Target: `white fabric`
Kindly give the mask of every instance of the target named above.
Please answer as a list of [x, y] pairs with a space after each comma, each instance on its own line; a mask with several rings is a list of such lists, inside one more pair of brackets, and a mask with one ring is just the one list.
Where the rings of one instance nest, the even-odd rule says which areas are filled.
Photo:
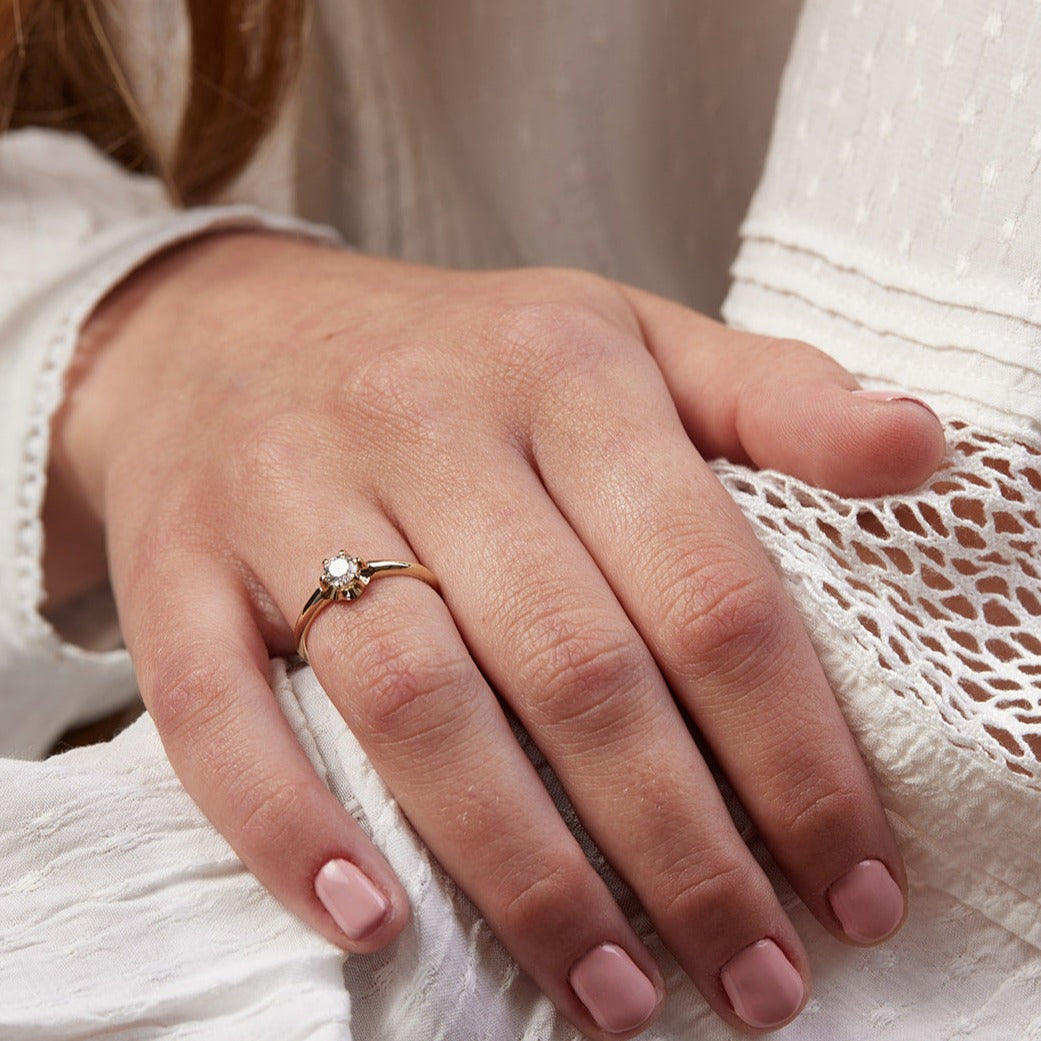
[[[792, 54], [767, 171], [749, 216], [725, 314], [733, 324], [816, 342], [872, 384], [924, 394], [949, 418], [951, 460], [926, 490], [878, 501], [850, 502], [781, 476], [722, 464], [717, 471], [751, 519], [793, 593], [902, 840], [912, 879], [912, 915], [898, 939], [870, 953], [845, 948], [823, 933], [779, 879], [775, 880], [813, 959], [816, 995], [786, 1036], [800, 1041], [1041, 1038], [1041, 786], [1038, 678], [1041, 673], [1041, 558], [1037, 538], [1041, 459], [1041, 201], [1041, 4], [1034, 2], [809, 2]], [[178, 788], [147, 717], [113, 743], [38, 763], [4, 762], [0, 848], [0, 1033], [5, 1038], [122, 1038], [571, 1039], [574, 1033], [516, 970], [467, 901], [429, 858], [306, 668], [289, 675], [274, 663], [275, 692], [314, 764], [386, 852], [412, 896], [416, 922], [388, 952], [348, 962], [338, 987], [339, 954], [292, 920], [248, 876]], [[545, 26], [486, 17], [460, 3], [408, 30], [407, 5], [350, 5], [355, 23], [331, 3], [319, 7], [328, 58], [349, 55], [347, 92], [307, 118], [329, 121], [326, 139], [347, 150], [343, 121], [352, 115], [366, 146], [349, 191], [312, 183], [306, 198], [369, 247], [476, 264], [522, 242], [516, 260], [562, 259], [599, 265], [610, 255], [637, 282], [693, 283], [685, 298], [709, 294], [701, 263], [657, 222], [633, 220], [624, 204], [642, 182], [633, 169], [615, 184], [611, 153], [579, 182], [599, 186], [591, 214], [551, 168], [527, 167], [528, 188], [495, 180], [512, 153], [527, 90], [567, 64], [579, 110], [592, 105], [604, 61], [577, 62], [576, 26], [540, 7]], [[47, 424], [78, 322], [108, 286], [159, 246], [221, 219], [257, 221], [255, 214], [169, 213], [148, 183], [121, 175], [57, 135], [17, 134], [0, 142], [4, 244], [0, 299], [0, 685], [3, 748], [35, 752], [75, 714], [116, 701], [129, 678], [121, 655], [89, 655], [61, 643], [39, 618], [39, 523]], [[679, 973], [616, 880], [616, 890], [665, 970], [671, 996], [651, 1039], [732, 1037]], [[405, 88], [414, 70], [440, 70], [446, 107], [430, 139], [412, 123], [382, 124], [373, 113], [430, 115]], [[604, 5], [607, 39], [668, 40], [666, 6], [640, 5], [645, 24], [625, 5]], [[460, 71], [415, 48], [422, 39], [504, 56], [479, 68], [496, 92], [463, 91]], [[541, 255], [526, 214], [503, 201], [513, 191], [543, 193], [562, 226]], [[624, 97], [626, 80], [669, 93], [652, 49], [617, 66], [612, 105]], [[706, 165], [693, 118], [679, 164]], [[317, 179], [311, 150], [299, 148], [300, 183]], [[637, 117], [615, 130], [630, 152], [642, 121]], [[434, 147], [450, 129], [458, 171]], [[539, 64], [538, 51], [558, 28], [564, 42]], [[670, 120], [697, 106], [661, 97]], [[286, 186], [274, 145], [269, 184]], [[250, 173], [249, 191], [263, 191], [264, 169]], [[8, 172], [35, 155], [32, 176]], [[563, 130], [547, 146], [565, 151]]]
[[[578, 1041], [579, 1036], [517, 970], [471, 905], [426, 853], [307, 668], [289, 675], [278, 661], [273, 666], [273, 689], [321, 776], [369, 831], [407, 886], [415, 922], [385, 953], [348, 960], [340, 977], [341, 953], [300, 925], [257, 885], [179, 787], [147, 716], [112, 742], [41, 762], [0, 764], [4, 790], [13, 796], [2, 811], [0, 914], [8, 926], [0, 936], [0, 1029], [13, 1041], [68, 1041], [73, 1038], [181, 1039], [388, 1041]], [[805, 1041], [862, 1041], [867, 1035], [909, 1041], [974, 1038], [996, 1041], [1041, 1037], [1041, 1014], [1036, 999], [1041, 963], [1037, 950], [995, 924], [917, 868], [916, 850], [910, 849], [914, 903], [911, 917], [896, 941], [874, 951], [853, 951], [826, 935], [772, 870], [772, 874], [814, 961], [815, 995], [799, 1020], [783, 1035]], [[736, 1041], [741, 1036], [717, 1020], [667, 955], [629, 895], [612, 879], [613, 887], [664, 970], [670, 994], [663, 1016], [645, 1035], [650, 1041]], [[547, 783], [566, 807], [546, 767], [535, 754]]]
[[922, 394], [942, 412], [1036, 444], [1041, 434], [1041, 253], [1037, 230], [1041, 225], [1041, 79], [1037, 73], [1041, 43], [1038, 5], [1033, 2], [978, 3], [965, 0], [900, 5], [852, 0], [847, 5], [810, 4], [787, 75], [767, 171], [742, 231], [744, 241], [726, 314], [733, 324], [769, 325], [778, 335], [790, 331], [828, 350], [852, 371], [878, 383]]
[[[359, 250], [463, 268], [553, 264], [583, 266], [716, 312], [722, 301], [738, 232], [762, 163], [780, 75], [801, 0], [701, 0], [689, 4], [663, 0], [529, 0], [489, 4], [474, 0], [316, 0], [303, 88], [284, 113], [258, 161], [227, 195], [237, 201], [247, 200], [335, 225]], [[184, 25], [171, 14], [179, 4], [110, 0], [108, 12], [136, 91], [149, 111], [158, 111], [158, 140], [170, 143], [176, 124], [169, 114], [185, 91], [170, 55], [186, 44]]]
[[195, 1039], [338, 1041], [350, 1036], [338, 951], [298, 923], [259, 887], [189, 799], [169, 767], [153, 727], [145, 719], [113, 743], [75, 751], [37, 764], [0, 761], [0, 782], [6, 795], [0, 839], [0, 905], [5, 925], [0, 937], [0, 1034], [6, 1039], [65, 1041], [82, 1038]]
[[336, 224], [359, 249], [460, 267], [559, 264], [586, 267], [690, 303], [703, 311], [716, 312], [726, 291], [726, 269], [737, 247], [737, 230], [757, 178], [799, 0], [699, 0], [694, 4], [659, 0], [530, 0], [526, 2], [330, 0], [317, 6], [315, 30], [323, 52], [319, 89], [308, 92], [297, 153], [296, 182], [304, 214]]

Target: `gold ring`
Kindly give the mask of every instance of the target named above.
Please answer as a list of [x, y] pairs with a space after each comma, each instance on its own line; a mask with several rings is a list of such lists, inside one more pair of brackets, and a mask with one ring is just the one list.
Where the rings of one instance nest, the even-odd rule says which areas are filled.
[[418, 578], [439, 592], [439, 583], [431, 571], [417, 563], [391, 560], [365, 561], [349, 555], [342, 549], [337, 555], [324, 560], [318, 587], [311, 596], [300, 613], [294, 628], [294, 640], [297, 646], [297, 653], [304, 661], [309, 663], [306, 642], [308, 632], [320, 612], [334, 601], [357, 599], [373, 579], [387, 576], [400, 575]]

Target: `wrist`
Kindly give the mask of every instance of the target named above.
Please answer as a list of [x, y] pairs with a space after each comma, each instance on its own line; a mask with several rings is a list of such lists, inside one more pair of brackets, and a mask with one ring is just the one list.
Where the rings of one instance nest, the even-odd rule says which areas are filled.
[[134, 401], [148, 397], [143, 384], [149, 355], [172, 349], [172, 336], [180, 333], [187, 303], [193, 295], [211, 290], [216, 276], [251, 250], [255, 256], [262, 242], [279, 241], [279, 237], [253, 233], [228, 232], [204, 236], [165, 251], [130, 275], [104, 298], [81, 328], [76, 351], [65, 377], [65, 399], [52, 419], [46, 495], [43, 510], [45, 611], [49, 612], [107, 580], [107, 562], [105, 548], [106, 483], [109, 462], [118, 443], [135, 432]]

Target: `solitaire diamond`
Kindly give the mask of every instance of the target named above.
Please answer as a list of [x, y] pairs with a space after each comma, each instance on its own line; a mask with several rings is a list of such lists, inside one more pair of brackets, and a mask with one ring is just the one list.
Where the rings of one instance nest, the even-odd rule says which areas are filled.
[[351, 557], [342, 551], [335, 556], [324, 561], [323, 576], [324, 582], [335, 589], [344, 589], [357, 579], [359, 575], [360, 563], [357, 558]]

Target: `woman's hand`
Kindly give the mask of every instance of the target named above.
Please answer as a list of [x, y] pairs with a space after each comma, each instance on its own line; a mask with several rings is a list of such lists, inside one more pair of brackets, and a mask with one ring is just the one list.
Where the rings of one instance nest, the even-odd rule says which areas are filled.
[[301, 918], [349, 951], [369, 951], [388, 943], [407, 922], [406, 896], [385, 862], [313, 772], [267, 686], [268, 655], [293, 653], [292, 625], [316, 584], [322, 560], [342, 549], [366, 559], [418, 560], [439, 575], [443, 599], [420, 581], [378, 582], [356, 602], [332, 605], [317, 618], [307, 641], [316, 674], [418, 831], [524, 967], [568, 1018], [593, 1037], [627, 1035], [648, 1023], [664, 994], [659, 972], [563, 822], [512, 735], [496, 694], [510, 705], [553, 765], [594, 840], [638, 895], [668, 947], [719, 1014], [735, 1025], [778, 1026], [801, 1008], [810, 977], [806, 954], [769, 883], [739, 837], [683, 716], [703, 735], [797, 892], [829, 932], [857, 944], [882, 940], [903, 918], [904, 871], [884, 814], [796, 613], [748, 525], [702, 459], [715, 454], [777, 468], [852, 495], [906, 489], [928, 477], [944, 453], [939, 422], [915, 403], [856, 397], [853, 377], [810, 347], [733, 332], [678, 306], [584, 273], [550, 270], [466, 274], [383, 261], [267, 235], [230, 234], [197, 241], [160, 257], [109, 296], [84, 333], [85, 364], [56, 427], [53, 492], [81, 501], [103, 522], [120, 618], [146, 703], [183, 784], [257, 877]]

